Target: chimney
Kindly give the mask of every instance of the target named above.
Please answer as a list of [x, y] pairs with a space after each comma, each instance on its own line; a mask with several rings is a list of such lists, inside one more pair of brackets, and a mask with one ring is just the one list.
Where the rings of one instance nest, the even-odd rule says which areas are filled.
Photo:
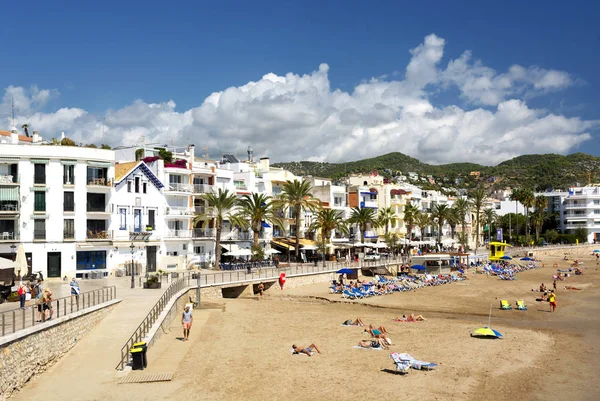
[[192, 165], [194, 163], [195, 157], [195, 146], [194, 144], [190, 144], [189, 146], [188, 144], [188, 149], [190, 161], [190, 165]]
[[248, 146], [247, 152], [248, 154], [248, 162], [253, 162], [253, 150], [251, 146]]
[[12, 144], [18, 144], [19, 142], [19, 135], [17, 130], [15, 126], [11, 127], [10, 142]]
[[38, 143], [42, 141], [42, 139], [37, 130], [34, 130], [33, 132], [32, 139], [32, 143]]
[[268, 172], [270, 168], [270, 159], [267, 157], [265, 157], [260, 159], [260, 170], [263, 172]]

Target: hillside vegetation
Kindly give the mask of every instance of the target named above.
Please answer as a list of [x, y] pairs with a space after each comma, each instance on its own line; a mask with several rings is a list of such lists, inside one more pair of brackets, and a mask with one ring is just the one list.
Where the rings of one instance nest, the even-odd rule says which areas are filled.
[[415, 172], [422, 176], [432, 175], [437, 183], [445, 186], [460, 187], [473, 185], [473, 179], [468, 177], [472, 171], [480, 171], [479, 181], [489, 182], [489, 185], [500, 187], [528, 187], [536, 190], [563, 189], [576, 185], [587, 185], [589, 171], [591, 183], [600, 182], [600, 158], [582, 153], [576, 153], [566, 156], [554, 154], [530, 155], [523, 155], [503, 162], [495, 166], [484, 166], [473, 163], [456, 163], [441, 165], [433, 165], [425, 163], [399, 152], [395, 152], [377, 157], [343, 163], [311, 162], [307, 161], [278, 163], [274, 165], [288, 170], [297, 175], [308, 175], [338, 179], [352, 173], [369, 173], [375, 171], [382, 175], [390, 178], [401, 173], [406, 176], [408, 172]]

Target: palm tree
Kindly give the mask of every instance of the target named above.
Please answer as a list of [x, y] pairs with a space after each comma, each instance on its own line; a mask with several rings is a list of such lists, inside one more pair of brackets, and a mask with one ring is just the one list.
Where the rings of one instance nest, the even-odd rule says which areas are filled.
[[239, 211], [237, 215], [241, 223], [243, 220], [242, 226], [251, 228], [253, 232], [253, 246], [256, 250], [259, 245], [259, 234], [261, 230], [263, 222], [271, 223], [273, 225], [277, 225], [283, 228], [284, 227], [282, 219], [277, 214], [273, 206], [273, 201], [271, 197], [264, 194], [254, 193], [250, 195], [244, 195], [243, 198], [239, 200]]
[[486, 195], [484, 188], [477, 188], [469, 193], [469, 197], [471, 198], [471, 206], [475, 209], [476, 223], [476, 241], [475, 248], [476, 252], [480, 244], [480, 228], [481, 222], [480, 218], [481, 212]]
[[456, 226], [461, 222], [457, 209], [454, 207], [450, 207], [448, 210], [447, 214], [446, 219], [451, 230], [451, 238], [453, 239], [455, 238]]
[[288, 180], [283, 184], [281, 194], [274, 202], [274, 207], [277, 209], [281, 208], [286, 209], [291, 209], [294, 215], [296, 228], [295, 233], [295, 255], [297, 261], [299, 257], [300, 229], [301, 215], [303, 209], [312, 211], [316, 211], [320, 205], [320, 201], [312, 197], [311, 192], [312, 188], [309, 182], [296, 180], [292, 181]]
[[548, 199], [544, 196], [536, 196], [535, 199], [535, 209], [532, 215], [532, 219], [535, 230], [536, 243], [539, 243], [539, 239], [540, 235], [544, 222], [548, 217], [548, 216], [545, 210], [548, 204]]
[[431, 216], [432, 220], [436, 222], [438, 227], [438, 244], [440, 244], [441, 240], [442, 228], [444, 223], [447, 218], [449, 209], [448, 205], [444, 204], [437, 204], [437, 203], [433, 205]]
[[314, 231], [321, 230], [321, 237], [326, 247], [331, 237], [333, 230], [338, 231], [345, 235], [348, 235], [348, 229], [344, 220], [342, 211], [331, 209], [320, 209], [316, 217], [311, 224], [308, 231]]
[[423, 241], [423, 239], [426, 227], [430, 225], [431, 223], [431, 217], [429, 213], [419, 211], [415, 219], [415, 224], [419, 227], [420, 231], [421, 241]]
[[522, 196], [522, 203], [525, 209], [526, 225], [526, 242], [528, 246], [530, 242], [530, 233], [529, 210], [534, 206], [535, 202], [535, 196], [532, 190], [528, 189], [524, 189]]
[[349, 224], [354, 224], [359, 226], [361, 242], [364, 242], [364, 234], [367, 230], [369, 226], [373, 227], [377, 227], [377, 217], [374, 209], [370, 208], [363, 208], [355, 207], [351, 209], [351, 213], [350, 217], [345, 221]]
[[209, 222], [211, 218], [215, 218], [215, 229], [216, 233], [215, 246], [215, 257], [216, 261], [215, 265], [216, 269], [220, 268], [221, 244], [221, 234], [224, 220], [228, 220], [233, 225], [243, 226], [244, 222], [240, 221], [239, 217], [232, 213], [238, 202], [237, 196], [227, 190], [223, 191], [220, 187], [217, 193], [207, 193], [200, 196], [212, 210], [212, 217], [202, 214], [194, 216], [194, 227], [198, 222], [202, 221], [204, 226]]
[[483, 217], [482, 221], [484, 225], [484, 226], [488, 227], [488, 241], [491, 242], [492, 240], [492, 227], [497, 221], [498, 216], [497, 215], [494, 209], [488, 208], [483, 211]]
[[403, 218], [407, 227], [407, 236], [408, 240], [412, 240], [412, 231], [415, 225], [416, 221], [416, 217], [419, 213], [418, 207], [409, 203], [404, 206], [404, 216]]
[[464, 198], [460, 198], [456, 200], [453, 206], [459, 221], [461, 225], [461, 230], [464, 234], [466, 231], [466, 217], [469, 213], [470, 208], [470, 204], [468, 200]]
[[396, 216], [394, 211], [392, 207], [388, 207], [380, 209], [378, 217], [378, 226], [380, 227], [384, 227], [385, 229], [385, 235], [387, 236], [389, 232], [389, 226]]

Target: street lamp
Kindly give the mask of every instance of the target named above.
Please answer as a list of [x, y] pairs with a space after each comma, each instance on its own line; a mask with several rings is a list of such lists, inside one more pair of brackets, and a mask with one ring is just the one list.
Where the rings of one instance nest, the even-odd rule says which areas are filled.
[[131, 288], [133, 289], [135, 286], [135, 279], [134, 274], [135, 276], [134, 263], [134, 252], [135, 246], [132, 242], [130, 246], [131, 252], [132, 261], [131, 276]]

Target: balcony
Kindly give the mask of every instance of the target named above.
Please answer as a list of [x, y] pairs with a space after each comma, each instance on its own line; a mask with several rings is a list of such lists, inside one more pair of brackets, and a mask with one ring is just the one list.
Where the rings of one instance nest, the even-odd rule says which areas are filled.
[[86, 237], [87, 241], [104, 241], [112, 239], [112, 232], [108, 230], [89, 230], [89, 228]]
[[18, 177], [17, 176], [9, 175], [0, 175], [0, 185], [18, 185], [19, 183]]
[[167, 206], [165, 218], [169, 218], [193, 217], [193, 209], [183, 206]]
[[166, 231], [165, 238], [169, 239], [180, 238], [192, 238], [192, 230], [182, 230], [170, 229]]
[[360, 202], [360, 208], [372, 208], [377, 209], [378, 207], [378, 203], [376, 200], [372, 200], [366, 201], [366, 200]]
[[17, 201], [0, 201], [0, 215], [15, 215], [19, 213], [19, 202]]
[[110, 192], [112, 185], [112, 181], [105, 178], [91, 177], [87, 177], [87, 188], [88, 192], [95, 192], [106, 193]]
[[214, 238], [215, 236], [215, 229], [213, 228], [195, 228], [193, 231], [193, 238]]
[[34, 230], [34, 241], [39, 240], [45, 240], [46, 238], [46, 230]]
[[17, 232], [13, 230], [0, 230], [0, 242], [3, 242], [19, 240], [20, 238], [19, 232]]
[[208, 193], [216, 192], [216, 186], [212, 185], [204, 184], [194, 184], [193, 187], [193, 193], [197, 194], [201, 194]]
[[197, 215], [205, 215], [210, 217], [214, 217], [215, 213], [215, 212], [214, 208], [206, 206], [195, 206], [194, 209], [194, 213]]
[[74, 231], [63, 231], [63, 240], [66, 241], [74, 241], [75, 239], [75, 235]]
[[87, 204], [86, 213], [88, 218], [92, 218], [96, 217], [101, 219], [106, 218], [111, 214], [111, 205], [101, 205]]
[[226, 241], [248, 241], [253, 239], [253, 233], [251, 232], [242, 232], [235, 230], [233, 231], [222, 231], [221, 234], [221, 240]]
[[191, 194], [193, 191], [193, 185], [189, 184], [179, 183], [169, 183], [169, 184], [165, 186], [164, 190], [166, 191], [164, 192], [178, 192], [182, 193]]
[[390, 204], [393, 205], [404, 205], [406, 203], [404, 199], [400, 198], [391, 198], [390, 200]]

